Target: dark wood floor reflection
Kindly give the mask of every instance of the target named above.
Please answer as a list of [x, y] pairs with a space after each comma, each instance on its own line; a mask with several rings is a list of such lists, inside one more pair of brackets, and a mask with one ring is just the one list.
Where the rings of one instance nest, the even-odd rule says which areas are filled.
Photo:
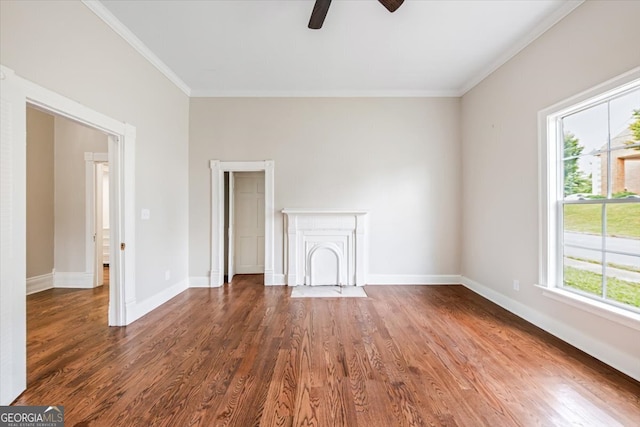
[[20, 405], [65, 405], [66, 426], [254, 426], [420, 426], [424, 425], [495, 426], [637, 425], [640, 415], [640, 384], [536, 328], [460, 286], [382, 286], [365, 288], [370, 298], [316, 299], [290, 299], [290, 287], [262, 287], [260, 276], [240, 276], [233, 284], [213, 289], [189, 289], [155, 311], [125, 328], [107, 328], [108, 286], [91, 290], [49, 290], [28, 297], [28, 390], [15, 402]]

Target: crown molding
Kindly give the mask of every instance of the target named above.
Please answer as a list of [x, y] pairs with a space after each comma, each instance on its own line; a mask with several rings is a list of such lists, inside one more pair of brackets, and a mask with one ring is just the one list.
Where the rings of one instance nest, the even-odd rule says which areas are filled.
[[81, 0], [84, 5], [107, 24], [111, 29], [128, 43], [158, 70], [184, 93], [188, 96], [191, 96], [191, 89], [186, 83], [161, 60], [132, 32], [98, 0]]
[[385, 98], [452, 97], [461, 97], [507, 62], [584, 2], [586, 0], [570, 0], [563, 3], [555, 12], [545, 19], [526, 35], [505, 52], [456, 90], [304, 90], [283, 91], [261, 90], [193, 90], [174, 72], [161, 60], [136, 36], [98, 0], [81, 0], [83, 4], [101, 19], [115, 32], [119, 35], [185, 94], [190, 97], [201, 98], [252, 97], [265, 98], [269, 97], [280, 98], [290, 97], [295, 98], [363, 98], [374, 97]]
[[261, 90], [249, 91], [241, 91], [233, 90], [229, 91], [219, 90], [191, 90], [191, 97], [198, 98], [242, 98], [246, 97], [263, 98], [371, 98], [422, 98], [445, 97], [460, 97], [462, 93], [455, 91], [446, 90], [442, 91], [436, 90], [402, 90], [398, 91], [388, 90], [365, 90], [361, 91], [353, 90], [322, 90], [278, 91]]
[[571, 0], [563, 3], [556, 11], [541, 22], [527, 34], [514, 44], [505, 52], [483, 69], [475, 76], [466, 82], [457, 92], [462, 96], [515, 56], [526, 47], [547, 31], [584, 2], [586, 0]]

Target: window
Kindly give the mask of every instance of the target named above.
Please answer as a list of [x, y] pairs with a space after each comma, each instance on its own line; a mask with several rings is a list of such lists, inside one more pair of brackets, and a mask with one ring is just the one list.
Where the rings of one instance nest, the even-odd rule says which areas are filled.
[[540, 113], [541, 133], [542, 218], [541, 261], [541, 284], [545, 287], [562, 291], [579, 299], [588, 299], [618, 310], [640, 314], [640, 71], [635, 70], [623, 78], [610, 82], [581, 96]]

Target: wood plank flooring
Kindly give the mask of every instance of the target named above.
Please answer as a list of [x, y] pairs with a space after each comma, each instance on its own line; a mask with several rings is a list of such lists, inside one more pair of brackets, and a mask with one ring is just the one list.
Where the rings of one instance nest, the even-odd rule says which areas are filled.
[[367, 427], [418, 426], [635, 426], [640, 420], [640, 384], [557, 339], [460, 286], [387, 286], [365, 287], [370, 298], [318, 299], [290, 299], [290, 287], [262, 287], [260, 276], [242, 276], [231, 285], [212, 289], [189, 289], [155, 311], [124, 328], [107, 328], [108, 287], [89, 290], [52, 289], [28, 297], [28, 389], [14, 402], [19, 405], [65, 405], [66, 426], [363, 426]]

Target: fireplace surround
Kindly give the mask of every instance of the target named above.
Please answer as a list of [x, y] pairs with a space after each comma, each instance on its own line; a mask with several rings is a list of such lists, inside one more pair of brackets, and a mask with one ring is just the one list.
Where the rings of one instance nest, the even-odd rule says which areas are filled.
[[362, 210], [337, 210], [284, 209], [285, 231], [285, 280], [288, 286], [304, 285], [315, 286], [322, 285], [361, 286], [365, 284], [367, 245], [367, 212]]

